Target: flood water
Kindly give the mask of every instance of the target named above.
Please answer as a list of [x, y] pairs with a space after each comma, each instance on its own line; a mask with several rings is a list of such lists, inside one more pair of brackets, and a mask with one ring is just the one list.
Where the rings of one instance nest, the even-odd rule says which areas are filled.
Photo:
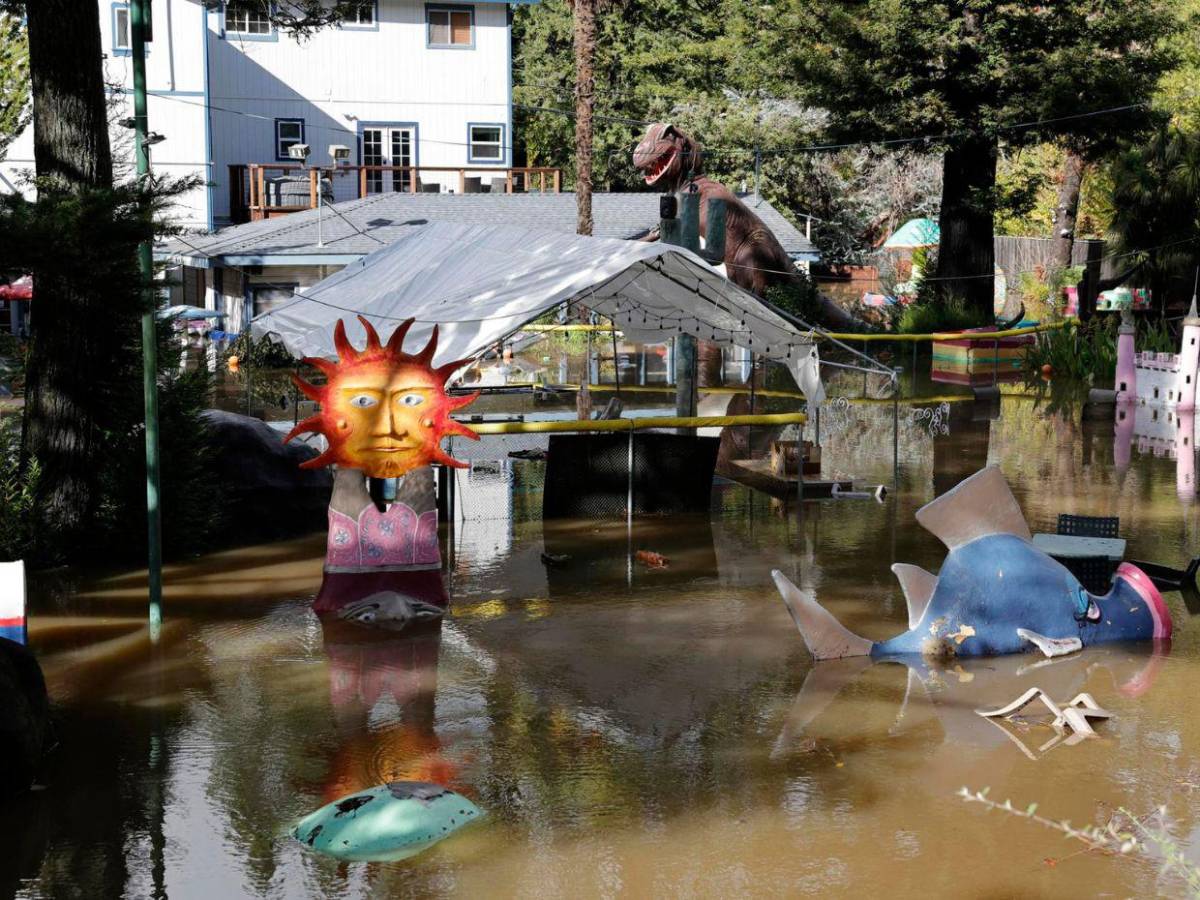
[[[897, 453], [893, 457], [891, 404], [853, 406], [823, 419], [824, 474], [896, 487], [886, 500], [825, 500], [786, 505], [737, 485], [717, 484], [709, 517], [617, 524], [467, 517], [449, 537], [451, 612], [440, 631], [389, 637], [323, 627], [308, 605], [319, 586], [324, 535], [222, 553], [168, 568], [164, 632], [152, 648], [143, 629], [144, 573], [35, 577], [30, 641], [41, 655], [56, 707], [60, 744], [37, 791], [0, 809], [0, 895], [104, 897], [618, 897], [849, 896], [884, 890], [891, 897], [1121, 897], [1183, 894], [1181, 878], [1162, 869], [1160, 853], [1100, 854], [1039, 824], [962, 801], [963, 786], [1079, 826], [1166, 807], [1169, 832], [1195, 862], [1200, 839], [1200, 719], [1194, 712], [1200, 676], [1200, 629], [1178, 592], [1165, 595], [1176, 625], [1173, 644], [1105, 647], [1050, 662], [1028, 655], [929, 667], [853, 660], [813, 665], [769, 577], [780, 567], [861, 635], [883, 639], [906, 629], [905, 600], [888, 567], [899, 560], [938, 571], [945, 549], [914, 522], [915, 509], [989, 462], [1002, 467], [1034, 531], [1053, 531], [1059, 512], [1119, 516], [1130, 558], [1181, 565], [1198, 550], [1200, 524], [1185, 466], [1134, 438], [1128, 464], [1111, 422], [1090, 422], [1024, 397], [1009, 397], [995, 416], [967, 401], [922, 416], [901, 405]], [[486, 811], [486, 817], [413, 859], [396, 863], [341, 863], [312, 853], [287, 835], [296, 820], [338, 796], [394, 779], [431, 780], [459, 790]], [[1063, 702], [1086, 690], [1115, 717], [1096, 725], [1099, 737], [1067, 746], [1044, 724], [1002, 728], [973, 714], [975, 708], [1004, 704], [1035, 684]], [[663, 553], [669, 566], [652, 570], [629, 558], [637, 548]], [[542, 549], [571, 557], [556, 568], [542, 563]], [[509, 511], [538, 506], [536, 498], [511, 496]]]

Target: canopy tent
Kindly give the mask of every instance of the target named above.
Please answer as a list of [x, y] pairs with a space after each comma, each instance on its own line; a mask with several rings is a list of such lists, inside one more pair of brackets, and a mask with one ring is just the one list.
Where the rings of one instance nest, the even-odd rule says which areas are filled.
[[32, 299], [33, 291], [32, 275], [25, 275], [10, 283], [0, 285], [0, 300], [22, 300], [27, 301]]
[[938, 245], [940, 240], [940, 229], [938, 223], [928, 218], [911, 219], [903, 225], [886, 240], [883, 245], [883, 249], [912, 249]]
[[334, 358], [333, 329], [338, 318], [345, 321], [349, 338], [361, 347], [366, 336], [355, 315], [362, 314], [385, 336], [404, 319], [416, 319], [405, 344], [411, 351], [425, 345], [435, 325], [440, 329], [435, 365], [474, 356], [547, 313], [574, 301], [612, 319], [631, 341], [657, 341], [683, 332], [721, 344], [739, 346], [789, 365], [807, 399], [818, 404], [824, 397], [812, 327], [784, 317], [687, 250], [667, 244], [585, 237], [525, 228], [430, 222], [251, 320], [252, 336], [280, 341], [295, 356]]

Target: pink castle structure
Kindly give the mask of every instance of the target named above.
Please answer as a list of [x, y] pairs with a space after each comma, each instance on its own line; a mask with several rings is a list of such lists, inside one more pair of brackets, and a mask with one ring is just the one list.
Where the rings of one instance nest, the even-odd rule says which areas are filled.
[[1200, 315], [1197, 311], [1197, 299], [1194, 295], [1190, 310], [1183, 323], [1180, 353], [1135, 352], [1134, 343], [1134, 327], [1128, 309], [1121, 310], [1123, 319], [1118, 334], [1115, 386], [1118, 404], [1146, 404], [1182, 412], [1195, 410], [1197, 376], [1200, 371]]

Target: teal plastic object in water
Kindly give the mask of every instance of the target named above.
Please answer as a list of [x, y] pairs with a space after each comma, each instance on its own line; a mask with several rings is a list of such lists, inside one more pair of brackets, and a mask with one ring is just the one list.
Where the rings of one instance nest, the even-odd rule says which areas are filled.
[[483, 814], [482, 810], [466, 798], [439, 785], [421, 782], [393, 782], [358, 792], [324, 806], [301, 820], [293, 830], [293, 836], [313, 849], [339, 859], [351, 861], [397, 861], [416, 855]]

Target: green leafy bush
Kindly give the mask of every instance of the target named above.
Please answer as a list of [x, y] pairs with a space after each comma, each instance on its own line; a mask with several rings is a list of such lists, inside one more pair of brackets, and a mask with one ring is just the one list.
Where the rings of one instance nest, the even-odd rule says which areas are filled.
[[905, 334], [923, 334], [944, 331], [954, 331], [983, 325], [976, 314], [968, 308], [962, 299], [957, 297], [946, 297], [915, 303], [903, 308], [896, 323], [896, 331]]
[[36, 543], [38, 533], [34, 517], [37, 487], [41, 474], [37, 461], [32, 459], [22, 472], [19, 457], [19, 418], [15, 416], [0, 417], [0, 561], [20, 559], [36, 559], [40, 553]]

